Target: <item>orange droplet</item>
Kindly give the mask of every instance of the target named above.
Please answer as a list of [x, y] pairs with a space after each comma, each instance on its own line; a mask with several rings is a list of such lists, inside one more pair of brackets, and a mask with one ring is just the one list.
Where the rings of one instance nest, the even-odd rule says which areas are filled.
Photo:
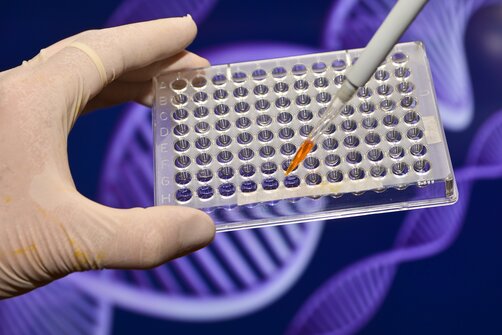
[[314, 145], [313, 141], [309, 139], [308, 139], [303, 142], [291, 163], [290, 164], [285, 173], [286, 176], [290, 174], [305, 158], [309, 152], [310, 152]]

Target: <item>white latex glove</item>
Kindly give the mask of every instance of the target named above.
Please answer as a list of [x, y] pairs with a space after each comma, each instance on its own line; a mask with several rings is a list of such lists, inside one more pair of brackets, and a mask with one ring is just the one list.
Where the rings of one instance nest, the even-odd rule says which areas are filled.
[[0, 73], [0, 299], [23, 293], [75, 271], [108, 268], [150, 268], [207, 245], [214, 238], [214, 225], [206, 214], [194, 209], [179, 207], [138, 208], [122, 210], [105, 207], [82, 196], [76, 189], [69, 169], [67, 155], [67, 137], [78, 116], [87, 110], [132, 100], [147, 104], [152, 104], [152, 77], [164, 70], [204, 66], [208, 64], [206, 60], [184, 50], [196, 36], [196, 24], [189, 17], [165, 19], [100, 30], [87, 31], [59, 42], [42, 51], [33, 59], [16, 68]]

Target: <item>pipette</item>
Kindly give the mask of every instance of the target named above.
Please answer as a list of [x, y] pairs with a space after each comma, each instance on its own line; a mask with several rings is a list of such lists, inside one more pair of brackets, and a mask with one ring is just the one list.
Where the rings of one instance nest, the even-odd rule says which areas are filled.
[[299, 148], [294, 158], [290, 164], [285, 174], [287, 175], [293, 171], [305, 158], [314, 146], [317, 140], [322, 134], [327, 127], [337, 115], [342, 107], [350, 100], [358, 88], [365, 85], [408, 27], [426, 4], [429, 0], [398, 0], [396, 4], [390, 12], [382, 24], [363, 51], [356, 64], [351, 67], [342, 86], [337, 92], [335, 97], [327, 107], [320, 120], [310, 133], [308, 137]]

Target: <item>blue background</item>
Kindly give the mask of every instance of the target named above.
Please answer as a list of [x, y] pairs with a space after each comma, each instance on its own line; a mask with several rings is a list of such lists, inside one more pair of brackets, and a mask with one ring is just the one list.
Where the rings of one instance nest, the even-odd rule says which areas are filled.
[[[361, 333], [366, 334], [435, 334], [502, 333], [501, 313], [502, 309], [502, 226], [500, 208], [502, 181], [476, 181], [462, 232], [452, 247], [437, 256], [416, 262], [401, 265], [391, 290], [379, 312]], [[392, 246], [397, 231], [405, 215], [398, 213], [333, 221], [327, 224], [315, 255], [304, 274], [291, 290], [273, 304], [253, 314], [232, 320], [209, 323], [185, 323], [151, 318], [123, 310], [116, 310], [112, 331], [117, 334], [136, 333], [196, 334], [201, 333], [227, 334], [282, 333], [309, 295], [335, 272], [359, 259]], [[220, 44], [250, 40], [267, 40], [288, 42], [319, 48], [325, 15], [332, 6], [331, 1], [312, 0], [308, 1], [259, 1], [247, 2], [226, 0], [218, 3], [210, 16], [199, 28], [199, 35], [190, 49], [194, 51]], [[61, 39], [87, 29], [103, 27], [121, 0], [106, 1], [88, 0], [80, 3], [68, 1], [3, 1], [0, 14], [0, 40], [1, 46], [0, 71], [16, 66], [37, 54], [40, 49]], [[446, 132], [454, 166], [462, 166], [468, 148], [478, 127], [493, 113], [502, 107], [502, 54], [495, 55], [487, 50], [482, 37], [489, 33], [495, 35], [502, 44], [502, 7], [490, 7], [478, 12], [470, 22], [465, 41], [475, 98], [475, 117], [469, 128], [460, 132]], [[122, 111], [120, 106], [81, 117], [70, 136], [69, 149], [71, 168], [78, 189], [89, 198], [96, 199], [100, 173], [107, 146]]]

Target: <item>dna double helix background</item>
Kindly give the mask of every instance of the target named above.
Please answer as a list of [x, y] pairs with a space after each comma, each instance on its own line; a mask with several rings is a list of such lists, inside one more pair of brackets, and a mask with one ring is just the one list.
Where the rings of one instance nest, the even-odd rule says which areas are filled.
[[[443, 120], [455, 165], [460, 197], [459, 202], [453, 206], [362, 218], [294, 225], [220, 234], [209, 248], [149, 271], [106, 271], [75, 274], [24, 296], [0, 302], [0, 334], [102, 334], [134, 332], [187, 334], [199, 332], [296, 334], [415, 333], [410, 329], [402, 329], [401, 308], [416, 304], [411, 293], [420, 279], [436, 275], [428, 266], [420, 266], [422, 272], [400, 278], [400, 266], [441, 253], [456, 241], [465, 223], [474, 218], [484, 222], [500, 223], [500, 218], [487, 216], [483, 202], [470, 196], [501, 198], [496, 190], [486, 193], [475, 189], [487, 179], [495, 182], [502, 177], [502, 109], [502, 97], [493, 95], [489, 104], [483, 84], [476, 88], [470, 63], [480, 70], [486, 62], [493, 73], [500, 64], [492, 62], [498, 48], [489, 48], [481, 42], [468, 44], [482, 50], [466, 50], [466, 32], [475, 14], [482, 11], [487, 19], [502, 19], [501, 8], [496, 0], [432, 0], [402, 40], [423, 40], [427, 48]], [[192, 48], [215, 64], [364, 46], [394, 3], [389, 0], [358, 0], [279, 2], [275, 4], [263, 1], [247, 4], [221, 0], [126, 0], [110, 2], [108, 10], [96, 5], [96, 10], [103, 10], [101, 27], [169, 16], [192, 15], [199, 25], [199, 37]], [[115, 126], [114, 134], [90, 145], [103, 147], [107, 142], [107, 150], [95, 148], [97, 152], [103, 152], [102, 169], [94, 192], [90, 196], [114, 207], [147, 206], [153, 204], [152, 142], [149, 109], [135, 105], [129, 105], [112, 110], [113, 118], [94, 116], [83, 121], [83, 128], [76, 130], [76, 142], [86, 142], [83, 130], [99, 132], [97, 122]], [[445, 322], [429, 321], [430, 327], [421, 328], [433, 333], [442, 329], [463, 329], [448, 326], [449, 321], [461, 324], [462, 317], [484, 318], [476, 313], [460, 315], [465, 309], [448, 313], [458, 304], [479, 304], [485, 319], [493, 308], [502, 308], [500, 288], [484, 300], [472, 297], [452, 299], [441, 309]], [[89, 172], [72, 165], [77, 185], [87, 183]], [[441, 292], [424, 294], [431, 306], [442, 301]], [[502, 278], [502, 263], [493, 261], [501, 270], [486, 271], [494, 281]], [[289, 205], [275, 209], [286, 212], [302, 212], [298, 206]], [[417, 325], [428, 312], [417, 308], [415, 316]], [[396, 297], [394, 286], [404, 282], [409, 284]], [[7, 7], [3, 26], [11, 23], [7, 18], [17, 7]], [[451, 276], [452, 284], [465, 282], [484, 283]], [[489, 294], [483, 289], [466, 289], [469, 293]], [[500, 329], [493, 320], [492, 328], [481, 325], [476, 329]], [[70, 13], [74, 8], [65, 4], [61, 12]], [[388, 307], [384, 304], [389, 295], [394, 302]], [[312, 200], [311, 206], [323, 206], [322, 202]], [[457, 266], [464, 261], [451, 256]], [[237, 215], [252, 216], [252, 210]], [[358, 243], [370, 244], [365, 248], [354, 245]], [[484, 101], [475, 101], [476, 96], [484, 97]], [[80, 149], [84, 144], [75, 144], [74, 148]], [[70, 26], [69, 20], [59, 24]], [[498, 35], [490, 30], [492, 39]], [[466, 333], [473, 328], [464, 327]]]

